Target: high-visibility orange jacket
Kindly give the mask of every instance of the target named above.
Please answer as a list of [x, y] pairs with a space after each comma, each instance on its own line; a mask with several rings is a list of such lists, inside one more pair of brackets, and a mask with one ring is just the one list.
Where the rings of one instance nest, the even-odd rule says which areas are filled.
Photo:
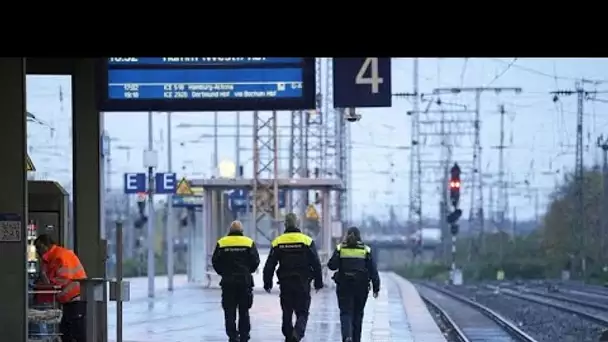
[[77, 280], [88, 278], [86, 273], [79, 259], [73, 251], [56, 245], [53, 245], [42, 257], [42, 269], [49, 281], [51, 285], [58, 286], [60, 290], [56, 297], [58, 302], [65, 303], [79, 299], [80, 293], [80, 284]]

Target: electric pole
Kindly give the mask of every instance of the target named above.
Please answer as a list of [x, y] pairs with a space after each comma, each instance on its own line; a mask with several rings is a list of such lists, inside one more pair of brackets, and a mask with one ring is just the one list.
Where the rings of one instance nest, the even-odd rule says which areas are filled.
[[606, 248], [606, 234], [608, 234], [608, 139], [604, 135], [600, 135], [597, 140], [597, 146], [602, 149], [603, 155], [603, 166], [602, 171], [603, 177], [603, 188], [601, 206], [600, 213], [601, 211], [601, 228], [600, 255], [602, 262], [605, 262], [605, 253], [604, 249]]
[[497, 147], [499, 156], [498, 167], [498, 185], [499, 189], [496, 200], [497, 204], [498, 220], [498, 227], [500, 235], [499, 239], [500, 261], [502, 264], [504, 256], [503, 235], [506, 230], [505, 224], [506, 208], [506, 198], [508, 195], [507, 183], [505, 179], [504, 151], [506, 147], [505, 144], [505, 113], [506, 113], [504, 105], [499, 105], [500, 121], [500, 137], [499, 144]]
[[[422, 192], [421, 183], [422, 171], [420, 158], [421, 158], [419, 141], [420, 137], [420, 124], [419, 103], [420, 99], [419, 82], [419, 58], [413, 58], [413, 90], [414, 94], [413, 103], [413, 110], [416, 114], [412, 118], [412, 133], [416, 140], [416, 145], [412, 140], [412, 148], [410, 162], [411, 173], [410, 176], [410, 191], [414, 190], [414, 196], [411, 196], [414, 202], [410, 202], [410, 208], [409, 215], [416, 219], [416, 229], [422, 242]], [[417, 179], [416, 185], [413, 182], [413, 178]], [[422, 251], [416, 251], [415, 256]]]
[[587, 232], [585, 227], [584, 186], [583, 171], [584, 173], [583, 147], [583, 131], [584, 101], [588, 95], [598, 93], [595, 91], [586, 91], [583, 86], [588, 81], [582, 80], [579, 82], [575, 82], [575, 90], [560, 90], [551, 92], [554, 96], [552, 101], [557, 102], [560, 95], [577, 95], [576, 141], [575, 164], [575, 170], [574, 174], [575, 182], [575, 218], [572, 222], [571, 229], [571, 233], [574, 243], [571, 247], [571, 254], [575, 256], [579, 255], [582, 274], [586, 274], [586, 253], [585, 249]]
[[[420, 130], [419, 106], [418, 77], [419, 59], [414, 57], [413, 64], [414, 71], [413, 80], [413, 86], [415, 90], [413, 93], [393, 93], [392, 96], [396, 98], [413, 98], [414, 102], [413, 106], [414, 110], [407, 112], [407, 115], [412, 117], [411, 122], [411, 130], [412, 130], [410, 143], [411, 148], [410, 152], [409, 189], [408, 226], [408, 229], [418, 231], [422, 226], [422, 193], [421, 184], [420, 145]], [[418, 254], [415, 250], [414, 257]], [[408, 234], [412, 233], [409, 230]]]
[[518, 87], [462, 87], [458, 88], [439, 88], [432, 90], [435, 95], [446, 94], [450, 94], [473, 93], [475, 97], [474, 140], [473, 157], [473, 171], [471, 175], [471, 200], [469, 212], [470, 229], [471, 228], [479, 233], [480, 241], [479, 249], [482, 254], [485, 249], [485, 239], [484, 235], [485, 231], [484, 203], [483, 196], [482, 161], [481, 130], [481, 95], [485, 92], [491, 91], [498, 94], [506, 92], [513, 92], [517, 94], [521, 93], [522, 89]]

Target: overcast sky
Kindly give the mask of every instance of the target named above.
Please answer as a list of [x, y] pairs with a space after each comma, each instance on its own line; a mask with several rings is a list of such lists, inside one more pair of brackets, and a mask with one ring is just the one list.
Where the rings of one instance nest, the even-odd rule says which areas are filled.
[[[522, 87], [522, 94], [485, 92], [482, 97], [482, 162], [486, 185], [484, 199], [488, 206], [490, 184], [495, 181], [498, 170], [498, 150], [491, 147], [499, 145], [500, 129], [499, 105], [505, 106], [505, 144], [510, 146], [505, 152], [505, 167], [512, 185], [509, 198], [510, 211], [516, 208], [518, 218], [529, 218], [535, 216], [534, 193], [538, 188], [541, 215], [545, 208], [547, 196], [564, 172], [572, 171], [574, 161], [576, 96], [563, 96], [555, 103], [550, 92], [559, 89], [574, 89], [576, 79], [585, 78], [599, 82], [586, 85], [589, 90], [608, 91], [608, 59], [455, 58], [445, 59], [420, 59], [420, 92], [429, 93], [438, 87]], [[394, 99], [392, 108], [360, 110], [364, 117], [360, 122], [351, 124], [353, 148], [353, 215], [355, 219], [366, 213], [382, 216], [388, 212], [388, 206], [394, 205], [402, 219], [407, 217], [409, 189], [410, 152], [411, 124], [407, 111], [412, 109], [412, 100]], [[28, 81], [28, 108], [42, 123], [30, 123], [28, 127], [30, 153], [41, 177], [57, 179], [69, 189], [71, 174], [71, 142], [70, 138], [71, 94], [69, 76], [29, 76]], [[210, 177], [213, 158], [213, 113], [176, 113], [173, 117], [173, 166], [179, 176]], [[147, 144], [147, 113], [113, 113], [105, 115], [105, 127], [113, 139], [110, 186], [122, 190], [122, 173], [143, 171], [142, 150]], [[435, 164], [440, 160], [439, 137], [430, 135], [422, 139], [423, 179], [423, 211], [425, 216], [437, 217], [439, 196], [437, 187], [441, 171]], [[585, 164], [589, 165], [601, 161], [600, 149], [596, 145], [597, 137], [608, 127], [607, 108], [608, 94], [598, 93], [596, 101], [589, 100], [584, 103]], [[236, 155], [235, 138], [235, 113], [223, 112], [219, 114], [219, 160], [234, 160]], [[413, 88], [412, 58], [395, 58], [392, 63], [393, 92], [411, 92]], [[471, 162], [473, 137], [465, 132], [470, 131], [470, 125], [452, 125], [455, 160], [464, 163]], [[241, 159], [249, 176], [252, 172], [251, 151], [245, 150], [252, 145], [252, 114], [242, 112], [242, 146]], [[160, 170], [166, 170], [167, 133], [166, 114], [156, 114], [154, 122], [155, 145], [161, 154]], [[469, 95], [447, 95], [441, 97], [445, 109], [474, 109], [474, 98]], [[281, 169], [287, 169], [288, 128], [280, 129], [281, 139]], [[468, 208], [470, 190], [466, 184], [467, 170], [464, 166], [462, 208]], [[448, 120], [469, 120], [473, 114], [446, 114]], [[279, 124], [287, 126], [290, 120], [288, 112], [279, 112]], [[422, 128], [423, 132], [439, 132], [439, 125], [427, 123]], [[438, 114], [426, 114], [420, 120], [433, 121], [439, 119]], [[210, 127], [176, 128], [181, 122]], [[530, 182], [530, 187], [524, 186], [526, 180]]]

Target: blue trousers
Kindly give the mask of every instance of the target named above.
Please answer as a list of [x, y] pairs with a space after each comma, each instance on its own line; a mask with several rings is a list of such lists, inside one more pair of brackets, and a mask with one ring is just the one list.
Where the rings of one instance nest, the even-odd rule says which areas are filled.
[[367, 301], [369, 290], [366, 283], [365, 286], [358, 286], [354, 284], [337, 285], [337, 292], [338, 304], [340, 312], [340, 318], [342, 338], [344, 342], [347, 338], [351, 338], [353, 342], [361, 342], [361, 337], [362, 325], [364, 313], [364, 309]]

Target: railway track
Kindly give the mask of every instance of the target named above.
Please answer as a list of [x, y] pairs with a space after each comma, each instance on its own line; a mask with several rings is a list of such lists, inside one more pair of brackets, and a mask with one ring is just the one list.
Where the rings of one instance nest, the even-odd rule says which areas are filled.
[[555, 294], [527, 288], [523, 287], [511, 288], [504, 288], [486, 284], [486, 288], [497, 291], [505, 295], [545, 305], [576, 315], [605, 327], [608, 327], [608, 306], [590, 301], [572, 298], [564, 294]]
[[493, 311], [484, 306], [469, 299], [436, 286], [428, 284], [417, 284], [419, 292], [423, 299], [438, 312], [446, 324], [450, 326], [453, 334], [460, 342], [536, 342], [536, 340], [521, 330], [512, 323]]

